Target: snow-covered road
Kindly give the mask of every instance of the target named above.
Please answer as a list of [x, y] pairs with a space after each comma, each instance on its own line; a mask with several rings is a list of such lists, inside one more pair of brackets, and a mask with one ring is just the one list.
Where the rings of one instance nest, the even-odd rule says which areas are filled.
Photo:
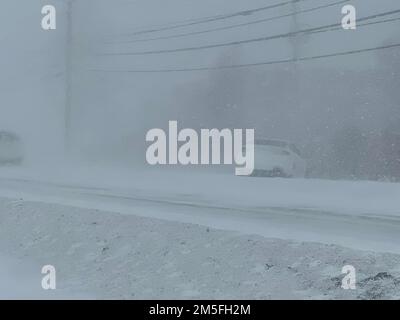
[[90, 168], [84, 169], [64, 170], [53, 172], [37, 170], [33, 171], [9, 168], [0, 172], [0, 195], [6, 197], [76, 206], [188, 223], [193, 223], [220, 229], [238, 231], [244, 234], [254, 234], [270, 237], [300, 241], [315, 241], [320, 243], [341, 245], [356, 249], [400, 253], [400, 184], [363, 182], [337, 182], [314, 180], [260, 179], [248, 178], [239, 178], [222, 174], [198, 173], [188, 175], [181, 172], [114, 172]]

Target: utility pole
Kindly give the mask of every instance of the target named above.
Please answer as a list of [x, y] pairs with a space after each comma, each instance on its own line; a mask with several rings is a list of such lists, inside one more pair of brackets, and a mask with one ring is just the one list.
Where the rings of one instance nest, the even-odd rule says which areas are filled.
[[294, 34], [300, 30], [298, 21], [297, 12], [298, 6], [297, 4], [298, 0], [292, 0], [291, 6], [292, 12], [291, 30], [290, 32], [294, 33], [290, 39], [292, 50], [292, 55], [293, 63], [291, 64], [291, 68], [290, 72], [291, 76], [290, 82], [292, 87], [292, 99], [291, 103], [292, 107], [291, 116], [295, 118], [297, 116], [299, 108], [301, 108], [299, 81], [299, 67], [298, 63], [299, 55], [299, 38], [298, 34]]
[[[292, 14], [291, 31], [289, 32], [297, 32], [300, 30], [299, 27], [297, 13], [297, 4], [298, 0], [292, 0], [291, 7]], [[299, 57], [298, 50], [298, 35], [293, 35], [290, 39], [292, 47], [292, 52], [294, 64], [294, 70], [297, 66], [297, 61]]]
[[70, 152], [72, 135], [71, 130], [72, 92], [72, 28], [72, 22], [73, 4], [75, 0], [67, 0], [66, 7], [66, 27], [65, 60], [65, 102], [64, 121], [65, 127], [64, 125], [65, 135], [64, 140], [65, 148], [65, 152], [68, 153]]
[[292, 0], [291, 3], [292, 20], [291, 18], [290, 32], [293, 34], [290, 38], [291, 51], [293, 61], [289, 67], [289, 73], [290, 77], [289, 81], [291, 93], [291, 98], [289, 104], [291, 108], [289, 115], [291, 121], [295, 121], [301, 112], [302, 105], [300, 89], [300, 70], [299, 63], [298, 59], [300, 58], [299, 47], [299, 42], [300, 38], [298, 33], [300, 30], [297, 12], [298, 12], [298, 0]]

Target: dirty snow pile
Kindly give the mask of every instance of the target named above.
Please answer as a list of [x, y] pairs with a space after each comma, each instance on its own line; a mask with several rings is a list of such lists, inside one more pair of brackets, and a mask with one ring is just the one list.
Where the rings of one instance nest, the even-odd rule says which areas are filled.
[[[178, 299], [182, 298], [197, 299], [297, 299], [365, 299], [400, 298], [400, 255], [351, 250], [338, 246], [315, 243], [303, 243], [217, 230], [195, 225], [135, 216], [102, 211], [4, 198], [0, 198], [0, 298], [69, 298]], [[41, 289], [41, 266], [51, 264], [57, 269], [57, 290], [49, 292]], [[341, 268], [349, 263], [357, 268], [357, 290], [342, 290], [341, 285], [342, 277]]]

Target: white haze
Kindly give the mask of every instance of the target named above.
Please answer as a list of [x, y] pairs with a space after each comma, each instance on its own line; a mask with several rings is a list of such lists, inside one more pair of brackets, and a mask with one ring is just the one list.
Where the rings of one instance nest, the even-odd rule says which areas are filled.
[[[291, 58], [293, 53], [292, 43], [286, 39], [246, 45], [161, 55], [112, 57], [98, 55], [104, 53], [187, 47], [245, 39], [288, 32], [291, 27], [291, 18], [239, 28], [189, 37], [131, 44], [122, 44], [117, 42], [133, 39], [125, 34], [152, 26], [255, 8], [279, 2], [262, 0], [243, 1], [235, 0], [150, 0], [146, 1], [76, 0], [73, 7], [72, 84], [72, 151], [80, 157], [136, 166], [144, 163], [145, 145], [145, 133], [152, 128], [166, 128], [169, 120], [178, 120], [180, 127], [206, 128], [213, 127], [254, 128], [259, 136], [287, 139], [297, 143], [315, 170], [313, 174], [318, 177], [348, 177], [355, 172], [335, 173], [341, 165], [328, 163], [332, 150], [332, 140], [345, 128], [360, 130], [362, 136], [368, 136], [400, 125], [400, 95], [398, 91], [400, 64], [398, 49], [392, 49], [301, 63], [295, 67], [291, 64], [223, 71], [153, 74], [95, 72], [91, 69], [118, 70], [185, 68], [248, 63]], [[0, 13], [0, 39], [3, 47], [0, 53], [0, 128], [17, 132], [23, 137], [27, 150], [28, 161], [35, 162], [64, 157], [66, 36], [65, 1], [3, 0]], [[308, 56], [373, 47], [399, 42], [399, 21], [360, 28], [356, 31], [338, 31], [298, 37], [298, 56]], [[341, 18], [341, 5], [298, 16], [298, 26], [302, 29], [339, 22]], [[162, 32], [155, 36], [202, 30], [286, 13], [288, 8], [278, 8], [267, 12]], [[359, 0], [351, 2], [356, 6], [359, 18], [400, 8], [397, 0]], [[41, 6], [54, 3], [58, 11], [58, 30], [46, 32], [40, 28]], [[333, 1], [310, 0], [298, 5], [299, 9], [322, 5]], [[361, 172], [357, 172], [357, 178], [372, 178]], [[359, 141], [349, 139], [349, 150]]]

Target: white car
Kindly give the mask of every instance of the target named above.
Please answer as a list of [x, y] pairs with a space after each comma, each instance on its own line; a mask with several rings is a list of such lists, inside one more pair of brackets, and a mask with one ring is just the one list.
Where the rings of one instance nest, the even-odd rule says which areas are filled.
[[10, 132], [4, 131], [0, 131], [0, 164], [20, 164], [23, 160], [23, 148], [21, 139], [15, 134]]
[[306, 161], [301, 156], [300, 152], [296, 146], [292, 143], [280, 140], [258, 139], [254, 141], [255, 159], [255, 168], [252, 176], [273, 177], [295, 177], [304, 178], [306, 175]]

